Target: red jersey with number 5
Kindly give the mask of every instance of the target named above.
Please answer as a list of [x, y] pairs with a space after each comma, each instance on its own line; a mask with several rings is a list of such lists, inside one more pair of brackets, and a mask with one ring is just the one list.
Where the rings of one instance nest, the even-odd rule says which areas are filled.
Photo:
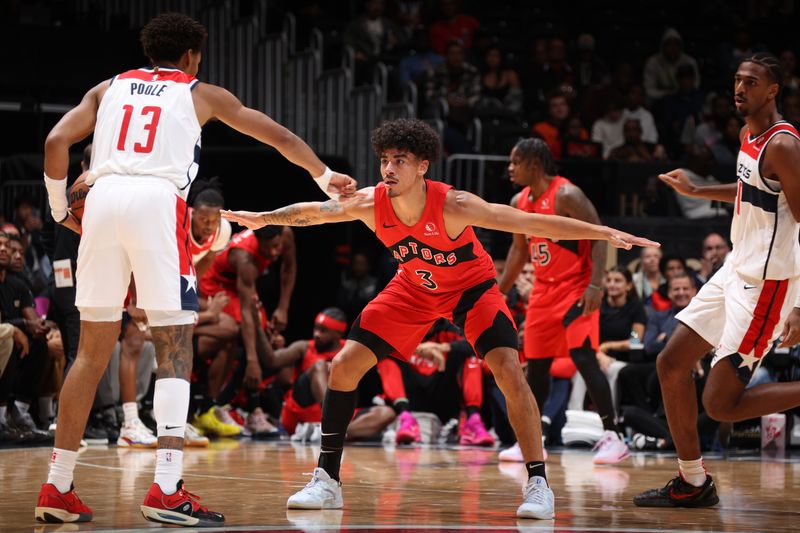
[[418, 290], [445, 293], [464, 290], [496, 277], [493, 262], [477, 238], [472, 227], [468, 226], [457, 238], [451, 239], [446, 232], [443, 213], [446, 196], [452, 186], [439, 182], [426, 180], [427, 188], [426, 204], [420, 220], [413, 226], [406, 226], [396, 215], [383, 183], [376, 185], [374, 197], [375, 229], [377, 237], [388, 247], [399, 264], [397, 276]]
[[[587, 283], [591, 275], [592, 266], [591, 255], [591, 243], [587, 240], [563, 240], [555, 242], [549, 239], [537, 236], [528, 236], [531, 260], [535, 269], [534, 274], [537, 282], [552, 283], [561, 283], [568, 282], [573, 280], [578, 283]], [[572, 185], [569, 180], [560, 176], [556, 176], [545, 191], [536, 199], [530, 200], [530, 187], [525, 187], [520, 194], [517, 207], [526, 212], [548, 215], [556, 215], [555, 208], [557, 192], [565, 185]]]
[[193, 77], [177, 69], [160, 67], [157, 71], [153, 69], [130, 70], [112, 78], [98, 108], [90, 171], [86, 181], [90, 185], [105, 175], [161, 177], [174, 183], [180, 195], [185, 198], [198, 169], [201, 129], [195, 110], [191, 91], [199, 82]]

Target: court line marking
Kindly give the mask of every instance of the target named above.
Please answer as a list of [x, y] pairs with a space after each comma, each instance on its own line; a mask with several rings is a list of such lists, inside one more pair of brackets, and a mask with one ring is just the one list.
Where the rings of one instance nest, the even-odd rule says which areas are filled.
[[[636, 528], [562, 526], [554, 524], [555, 520], [535, 520], [531, 524], [507, 525], [467, 525], [447, 524], [439, 525], [429, 524], [425, 525], [413, 524], [371, 524], [337, 525], [331, 524], [323, 525], [311, 524], [305, 525], [265, 526], [228, 526], [216, 528], [180, 528], [180, 532], [189, 533], [236, 531], [333, 531], [348, 530], [371, 531], [375, 530], [384, 531], [402, 531], [406, 530], [425, 531], [495, 531], [499, 532], [556, 531], [563, 533], [573, 532], [578, 533], [604, 532], [615, 533], [673, 533], [696, 532], [696, 529], [658, 529]], [[166, 531], [161, 527], [149, 527], [145, 528], [115, 529], [90, 529], [94, 533], [139, 533], [147, 531]]]

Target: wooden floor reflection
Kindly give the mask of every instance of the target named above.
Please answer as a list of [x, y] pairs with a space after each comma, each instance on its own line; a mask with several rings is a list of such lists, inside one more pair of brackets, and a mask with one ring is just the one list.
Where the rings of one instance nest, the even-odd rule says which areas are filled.
[[[184, 457], [187, 489], [202, 496], [202, 503], [227, 515], [226, 530], [255, 531], [265, 530], [420, 531], [470, 530], [479, 531], [649, 531], [661, 530], [797, 531], [800, 526], [800, 460], [772, 460], [753, 458], [710, 459], [706, 461], [720, 488], [721, 505], [713, 510], [643, 509], [633, 506], [630, 499], [640, 490], [663, 485], [676, 471], [676, 461], [673, 457], [636, 455], [617, 467], [593, 467], [590, 452], [568, 450], [550, 455], [547, 472], [556, 495], [556, 520], [547, 522], [518, 520], [514, 517], [525, 475], [523, 465], [499, 464], [494, 450], [460, 449], [347, 447], [342, 473], [346, 509], [342, 511], [311, 512], [285, 510], [286, 497], [304, 485], [316, 462], [316, 447], [230, 441], [213, 443], [209, 450], [187, 450]], [[137, 508], [152, 480], [154, 453], [113, 447], [89, 449], [80, 454], [75, 483], [83, 500], [95, 510], [95, 521], [86, 525], [41, 526], [33, 522], [33, 511], [40, 483], [46, 476], [49, 448], [0, 451], [0, 532], [44, 531], [163, 530], [143, 520]]]

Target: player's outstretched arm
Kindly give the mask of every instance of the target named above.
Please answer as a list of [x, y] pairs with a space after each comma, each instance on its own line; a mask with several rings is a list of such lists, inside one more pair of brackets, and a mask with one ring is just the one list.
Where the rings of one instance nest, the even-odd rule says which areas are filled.
[[214, 118], [239, 131], [275, 148], [291, 162], [305, 169], [318, 183], [329, 196], [336, 198], [340, 195], [349, 196], [356, 192], [356, 181], [344, 174], [330, 171], [307, 144], [291, 131], [276, 122], [262, 112], [244, 106], [238, 98], [228, 91], [215, 85], [200, 83], [195, 90], [197, 97], [195, 101], [201, 123]]
[[734, 183], [702, 186], [697, 186], [693, 184], [683, 170], [677, 169], [664, 174], [660, 174], [659, 179], [678, 193], [685, 196], [730, 203], [734, 203], [736, 198], [738, 184]]
[[650, 246], [659, 247], [659, 243], [608, 227], [556, 215], [543, 215], [524, 212], [506, 205], [489, 203], [473, 194], [456, 190], [451, 209], [452, 213], [466, 225], [470, 225], [518, 234], [536, 235], [556, 240], [606, 240], [615, 247], [629, 249], [633, 246]]
[[259, 212], [222, 210], [221, 214], [222, 218], [254, 230], [267, 225], [306, 226], [360, 220], [374, 230], [373, 188], [365, 188], [360, 191], [352, 198], [340, 201], [334, 200], [323, 202], [303, 202], [294, 204], [271, 211]]

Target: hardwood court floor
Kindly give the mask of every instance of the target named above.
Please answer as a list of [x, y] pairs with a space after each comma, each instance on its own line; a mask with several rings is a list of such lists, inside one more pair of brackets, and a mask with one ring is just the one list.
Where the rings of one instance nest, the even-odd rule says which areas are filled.
[[[346, 509], [342, 511], [286, 511], [285, 498], [305, 484], [315, 464], [317, 448], [293, 445], [229, 441], [213, 443], [208, 450], [189, 449], [185, 454], [185, 477], [188, 489], [202, 497], [202, 503], [227, 515], [227, 530], [252, 531], [283, 530], [404, 531], [652, 531], [659, 530], [798, 531], [800, 527], [800, 462], [751, 459], [706, 460], [721, 489], [721, 505], [711, 510], [645, 509], [634, 507], [630, 500], [637, 491], [663, 485], [676, 471], [675, 458], [638, 454], [616, 467], [593, 467], [590, 452], [569, 450], [552, 454], [547, 462], [549, 479], [556, 493], [556, 519], [552, 521], [516, 520], [514, 512], [520, 501], [520, 486], [525, 477], [523, 465], [498, 464], [494, 450], [462, 449], [347, 447], [342, 473]], [[78, 459], [76, 482], [81, 498], [94, 509], [95, 521], [84, 525], [39, 526], [32, 518], [40, 483], [45, 479], [50, 448], [0, 450], [0, 532], [42, 532], [164, 529], [143, 520], [137, 509], [152, 480], [154, 452], [106, 447], [87, 449]]]

